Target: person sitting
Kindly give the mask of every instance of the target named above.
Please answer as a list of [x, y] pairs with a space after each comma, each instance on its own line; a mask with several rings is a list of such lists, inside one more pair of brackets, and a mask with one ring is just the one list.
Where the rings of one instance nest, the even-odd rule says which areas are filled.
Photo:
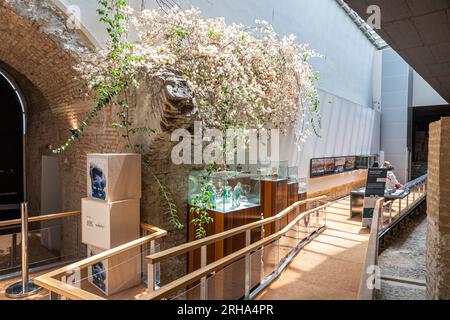
[[395, 168], [394, 167], [389, 161], [385, 161], [383, 167], [384, 168], [388, 169], [386, 185], [386, 189], [389, 190], [391, 190], [400, 189], [402, 186], [397, 179], [395, 174], [394, 172]]

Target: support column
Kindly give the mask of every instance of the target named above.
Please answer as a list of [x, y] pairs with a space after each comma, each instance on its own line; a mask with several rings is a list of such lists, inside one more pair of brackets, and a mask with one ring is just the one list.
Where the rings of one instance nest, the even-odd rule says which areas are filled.
[[448, 163], [450, 156], [450, 118], [442, 118], [441, 120], [430, 125], [429, 155], [427, 209], [428, 222], [427, 243], [427, 294], [429, 299], [450, 299], [450, 194], [450, 170]]

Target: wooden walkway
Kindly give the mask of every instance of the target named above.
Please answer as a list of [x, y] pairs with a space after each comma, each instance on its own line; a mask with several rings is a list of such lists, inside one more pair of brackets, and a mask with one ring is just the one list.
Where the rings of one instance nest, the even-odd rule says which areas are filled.
[[[361, 227], [361, 215], [350, 218], [350, 197], [346, 197], [330, 206], [327, 211], [327, 229], [299, 252], [279, 278], [275, 281], [258, 296], [255, 300], [277, 300], [281, 299], [298, 300], [358, 300], [359, 289], [368, 247], [370, 231]], [[420, 195], [411, 193], [407, 198], [403, 199], [401, 209], [403, 214], [407, 203], [411, 206]], [[393, 202], [391, 216], [394, 221], [399, 215], [400, 204], [398, 200]], [[388, 208], [385, 208], [384, 217], [385, 226], [389, 224], [389, 215]]]
[[314, 299], [323, 300], [333, 299], [340, 300], [357, 299], [358, 293], [369, 237], [369, 231], [361, 226], [361, 217], [349, 218], [350, 198], [345, 198], [332, 205], [327, 211], [327, 229], [304, 248], [293, 260], [288, 268], [265, 290], [255, 300], [310, 300]]
[[[359, 289], [368, 247], [369, 230], [361, 227], [361, 216], [350, 218], [350, 198], [346, 197], [332, 204], [327, 210], [327, 228], [311, 242], [300, 251], [281, 275], [262, 292], [255, 300], [353, 300], [358, 299]], [[108, 298], [113, 300], [130, 299], [137, 299], [146, 289], [141, 285]], [[4, 291], [8, 285], [20, 279], [14, 279], [7, 281], [0, 282], [0, 300], [5, 300]], [[48, 299], [48, 292], [42, 290], [39, 294], [27, 299]], [[397, 201], [393, 204], [392, 219], [399, 215], [399, 206]], [[385, 225], [389, 222], [389, 213], [385, 211]], [[412, 193], [408, 201], [410, 205], [414, 203]], [[406, 208], [406, 200], [403, 200], [402, 210]]]

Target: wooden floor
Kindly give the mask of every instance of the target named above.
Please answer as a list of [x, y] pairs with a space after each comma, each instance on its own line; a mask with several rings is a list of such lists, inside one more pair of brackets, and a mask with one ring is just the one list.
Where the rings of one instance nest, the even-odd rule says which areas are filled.
[[[335, 202], [327, 211], [327, 226], [326, 230], [305, 247], [293, 260], [287, 269], [282, 273], [280, 277], [258, 296], [255, 300], [276, 300], [280, 299], [297, 300], [350, 300], [357, 299], [364, 264], [366, 256], [369, 237], [369, 230], [361, 227], [361, 215], [350, 218], [350, 197]], [[394, 220], [418, 199], [420, 195], [411, 193], [408, 197], [402, 200], [402, 204], [397, 200], [393, 202], [391, 214], [386, 206], [384, 213], [384, 226], [389, 225], [389, 216]]]
[[293, 260], [288, 268], [265, 290], [255, 300], [349, 300], [357, 298], [369, 237], [369, 231], [361, 226], [361, 217], [349, 218], [350, 199], [346, 198], [333, 204], [327, 211], [327, 226], [326, 230], [305, 247]]
[[[21, 277], [17, 277], [8, 280], [0, 281], [0, 300], [12, 300], [14, 299], [10, 299], [5, 296], [5, 290], [12, 284], [21, 281]], [[20, 300], [47, 300], [49, 295], [48, 291], [44, 289], [40, 290], [37, 294]], [[52, 270], [49, 270], [36, 274], [31, 275], [32, 278], [51, 271]]]

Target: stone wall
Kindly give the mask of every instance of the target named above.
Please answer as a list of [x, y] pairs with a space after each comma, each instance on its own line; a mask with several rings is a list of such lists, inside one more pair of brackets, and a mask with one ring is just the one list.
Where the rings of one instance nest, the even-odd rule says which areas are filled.
[[450, 170], [448, 166], [450, 155], [450, 118], [442, 118], [441, 120], [430, 125], [429, 144], [428, 175], [427, 210], [428, 219], [427, 242], [427, 294], [429, 299], [450, 299], [450, 196]]
[[[27, 189], [31, 215], [40, 213], [41, 181], [41, 155], [50, 155], [49, 145], [56, 146], [69, 138], [71, 128], [76, 128], [93, 106], [93, 101], [80, 94], [80, 85], [73, 67], [79, 60], [79, 48], [91, 48], [90, 44], [79, 31], [69, 29], [65, 23], [65, 16], [49, 1], [36, 0], [24, 1], [0, 0], [0, 66], [8, 71], [16, 80], [27, 101], [27, 125], [29, 129], [27, 137]], [[129, 92], [131, 118], [138, 124], [154, 128], [158, 132], [151, 137], [137, 137], [136, 142], [143, 143], [150, 159], [150, 168], [143, 168], [143, 196], [141, 206], [141, 220], [170, 231], [161, 244], [162, 249], [187, 242], [187, 230], [176, 231], [168, 222], [166, 203], [161, 195], [157, 182], [149, 170], [154, 173], [172, 194], [179, 209], [179, 214], [186, 227], [188, 174], [189, 167], [175, 166], [170, 162], [170, 151], [173, 144], [170, 140], [170, 132], [175, 128], [190, 127], [190, 120], [183, 114], [190, 110], [191, 103], [184, 88], [176, 88], [181, 82], [170, 74], [156, 80], [142, 75], [141, 86]], [[73, 145], [59, 157], [60, 161], [63, 211], [80, 210], [81, 198], [86, 196], [86, 154], [91, 153], [109, 153], [126, 152], [124, 141], [119, 131], [111, 126], [117, 111], [113, 106], [103, 110]], [[80, 230], [77, 218], [63, 221], [63, 255], [79, 250], [80, 255], [86, 255], [84, 246], [79, 247]], [[185, 273], [186, 263], [184, 256], [170, 262], [168, 267], [163, 266], [163, 281], [172, 280]]]

